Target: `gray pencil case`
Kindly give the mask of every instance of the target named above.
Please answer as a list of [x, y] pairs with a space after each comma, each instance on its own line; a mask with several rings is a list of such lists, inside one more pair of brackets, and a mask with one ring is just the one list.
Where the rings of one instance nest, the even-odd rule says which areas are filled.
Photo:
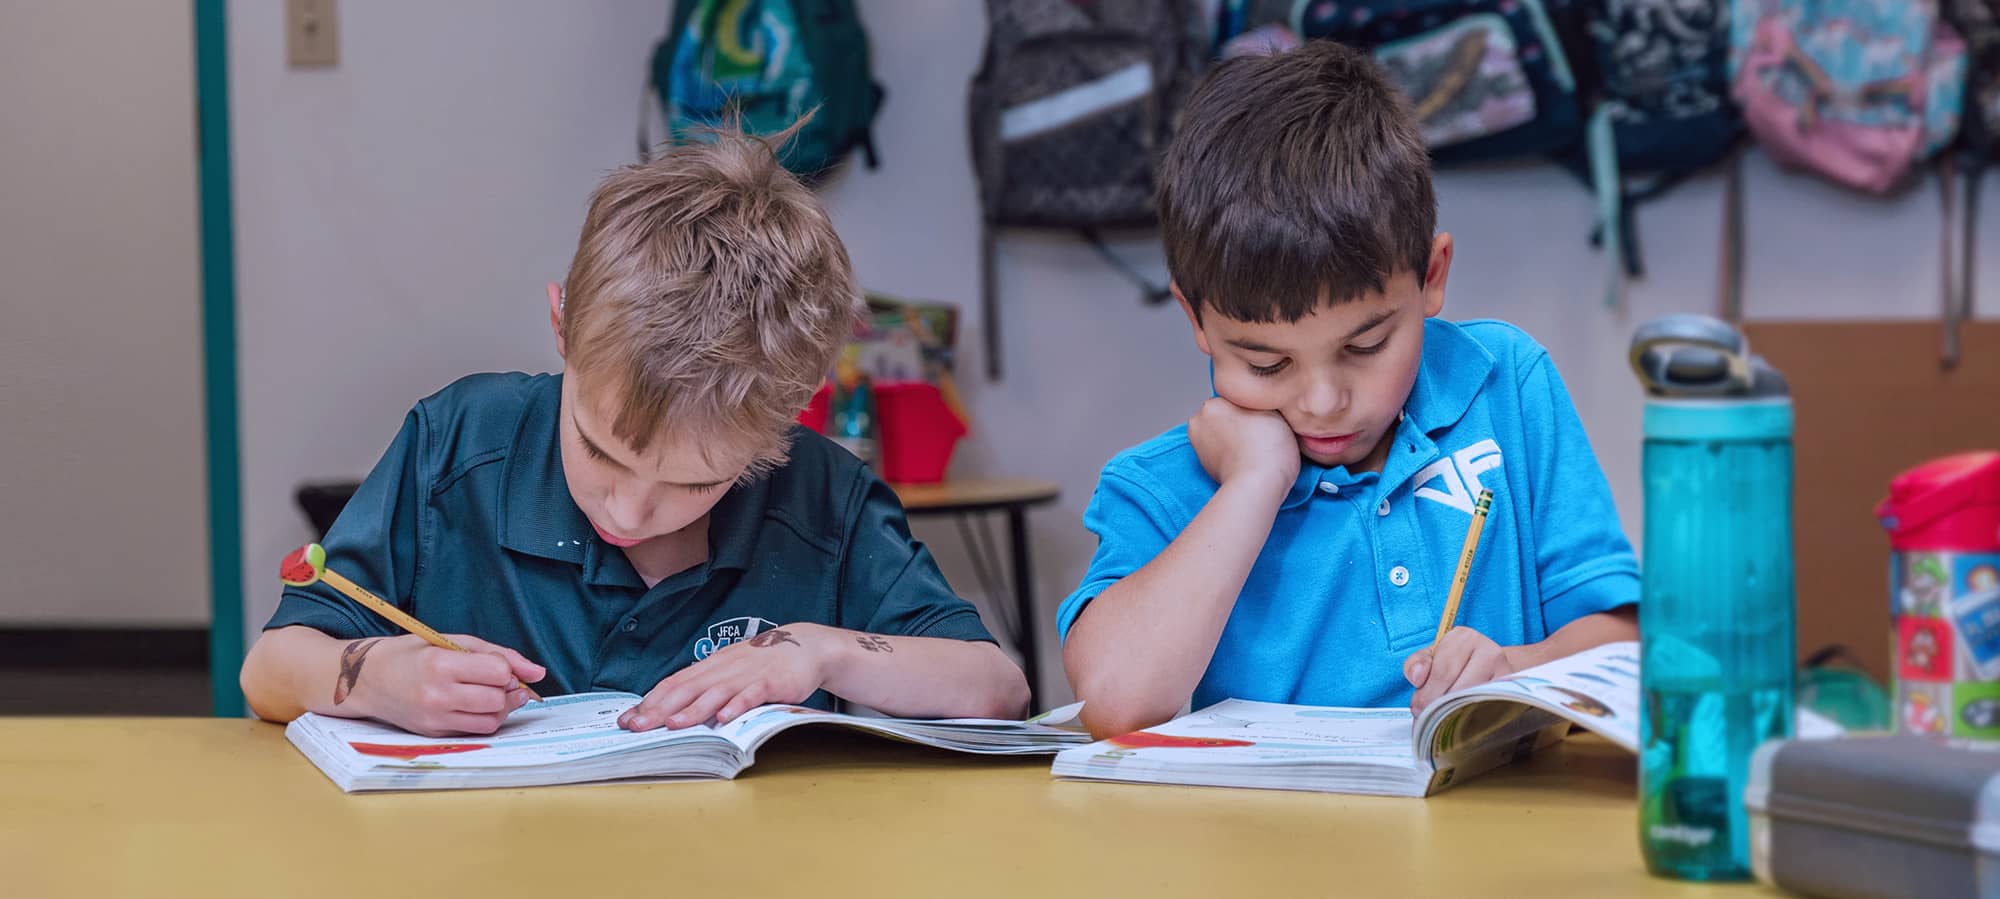
[[1754, 754], [1745, 798], [1750, 814], [1753, 867], [1759, 879], [1791, 892], [1826, 897], [2000, 897], [2000, 749], [1967, 749], [1920, 737], [1884, 735], [1827, 740], [1793, 740], [1768, 743]]

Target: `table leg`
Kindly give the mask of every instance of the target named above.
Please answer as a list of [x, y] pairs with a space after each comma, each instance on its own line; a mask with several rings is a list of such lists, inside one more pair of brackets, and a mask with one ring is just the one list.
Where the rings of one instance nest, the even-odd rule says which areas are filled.
[[1036, 697], [1041, 694], [1039, 689], [1040, 669], [1037, 647], [1038, 621], [1035, 608], [1032, 569], [1026, 519], [1026, 509], [1020, 505], [1007, 508], [1010, 548], [1018, 628], [1017, 638], [1031, 694], [1031, 711]]

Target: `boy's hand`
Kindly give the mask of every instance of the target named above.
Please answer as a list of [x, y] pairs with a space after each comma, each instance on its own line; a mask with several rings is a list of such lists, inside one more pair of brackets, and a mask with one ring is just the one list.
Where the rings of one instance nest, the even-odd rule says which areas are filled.
[[1188, 423], [1189, 439], [1207, 473], [1220, 485], [1248, 477], [1268, 478], [1277, 489], [1289, 489], [1298, 476], [1301, 464], [1296, 436], [1278, 412], [1249, 410], [1216, 396], [1207, 400]]
[[808, 698], [823, 685], [829, 650], [827, 628], [813, 624], [791, 624], [767, 630], [718, 650], [710, 656], [662, 680], [642, 701], [619, 717], [619, 725], [636, 732], [663, 726], [678, 729], [710, 722], [725, 723], [758, 706], [768, 703], [799, 703]]
[[508, 688], [517, 679], [524, 684], [539, 681], [547, 672], [515, 651], [467, 635], [449, 635], [453, 641], [470, 651], [456, 652], [434, 646], [416, 635], [355, 640], [344, 645], [334, 687], [334, 705], [350, 705], [363, 714], [425, 736], [494, 733], [509, 714], [530, 700], [526, 691]]
[[1504, 648], [1476, 630], [1466, 627], [1453, 627], [1434, 649], [1426, 648], [1408, 657], [1403, 666], [1405, 676], [1416, 689], [1411, 702], [1412, 714], [1419, 714], [1432, 702], [1451, 691], [1478, 685], [1512, 673], [1517, 669]]

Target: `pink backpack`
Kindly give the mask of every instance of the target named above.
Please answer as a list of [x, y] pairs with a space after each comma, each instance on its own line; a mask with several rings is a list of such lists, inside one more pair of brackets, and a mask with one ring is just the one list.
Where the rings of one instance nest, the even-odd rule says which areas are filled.
[[1768, 153], [1782, 163], [1808, 169], [1853, 188], [1882, 193], [1900, 184], [1912, 168], [1949, 143], [1956, 131], [1965, 88], [1966, 46], [1956, 33], [1938, 19], [1934, 1], [1881, 4], [1863, 2], [1766, 0], [1760, 3], [1738, 3], [1737, 40], [1738, 62], [1733, 94], [1742, 107], [1747, 126]]

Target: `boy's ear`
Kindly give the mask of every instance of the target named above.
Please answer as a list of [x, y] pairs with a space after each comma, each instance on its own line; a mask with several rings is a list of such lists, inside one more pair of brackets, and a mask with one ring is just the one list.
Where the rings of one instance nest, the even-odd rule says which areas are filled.
[[1169, 289], [1190, 323], [1199, 350], [1206, 355], [1213, 355], [1199, 317], [1192, 304], [1188, 301], [1175, 281], [1170, 281]]
[[546, 287], [549, 305], [551, 326], [555, 337], [559, 356], [566, 359], [566, 347], [562, 330], [562, 319], [564, 299], [563, 288], [556, 282], [549, 282]]
[[1441, 232], [1434, 237], [1422, 290], [1424, 297], [1424, 310], [1426, 318], [1439, 316], [1443, 309], [1446, 285], [1454, 252], [1453, 239], [1449, 233]]

